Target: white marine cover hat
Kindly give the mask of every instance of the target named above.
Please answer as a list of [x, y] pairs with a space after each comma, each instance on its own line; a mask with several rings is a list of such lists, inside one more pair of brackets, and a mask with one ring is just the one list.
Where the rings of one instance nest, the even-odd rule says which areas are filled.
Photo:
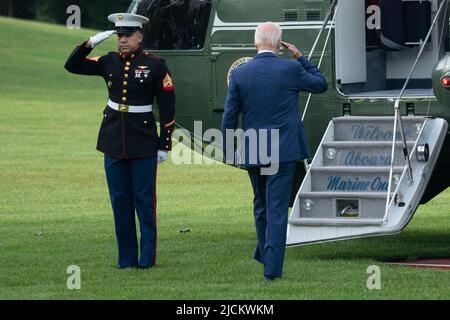
[[121, 34], [131, 34], [137, 31], [142, 29], [143, 25], [149, 22], [149, 19], [143, 16], [135, 14], [125, 13], [116, 13], [108, 16], [108, 20], [115, 23], [115, 29], [116, 33]]

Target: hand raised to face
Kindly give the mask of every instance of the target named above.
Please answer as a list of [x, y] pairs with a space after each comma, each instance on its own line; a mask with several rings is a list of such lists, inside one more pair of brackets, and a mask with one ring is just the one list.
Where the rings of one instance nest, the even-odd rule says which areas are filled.
[[298, 59], [303, 56], [302, 52], [294, 45], [284, 41], [281, 41], [281, 44], [292, 53], [294, 58], [297, 59]]

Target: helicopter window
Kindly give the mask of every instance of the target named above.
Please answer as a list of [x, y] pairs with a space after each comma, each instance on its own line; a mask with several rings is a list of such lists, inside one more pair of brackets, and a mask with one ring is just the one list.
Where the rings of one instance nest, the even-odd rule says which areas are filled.
[[205, 41], [211, 9], [212, 0], [142, 0], [138, 7], [136, 13], [148, 17], [150, 21], [144, 28], [144, 34], [145, 34], [143, 46], [147, 49], [160, 50], [198, 50], [203, 48]]

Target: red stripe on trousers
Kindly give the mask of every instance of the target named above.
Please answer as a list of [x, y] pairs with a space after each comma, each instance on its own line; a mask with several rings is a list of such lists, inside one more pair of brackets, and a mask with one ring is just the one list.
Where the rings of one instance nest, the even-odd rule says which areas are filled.
[[155, 232], [155, 244], [154, 248], [155, 248], [154, 252], [154, 256], [153, 265], [157, 264], [156, 263], [157, 247], [157, 235], [158, 237], [157, 228], [157, 224], [156, 207], [157, 203], [156, 198], [157, 194], [156, 189], [157, 183], [156, 185], [157, 177], [157, 172], [158, 164], [156, 160], [155, 170], [155, 174], [154, 195], [154, 214]]

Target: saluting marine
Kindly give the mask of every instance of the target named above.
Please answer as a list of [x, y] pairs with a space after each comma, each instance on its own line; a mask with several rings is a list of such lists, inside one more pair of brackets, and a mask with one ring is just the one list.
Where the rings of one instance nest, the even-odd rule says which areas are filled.
[[[150, 21], [145, 17], [133, 14], [120, 13], [111, 15], [107, 18], [115, 24], [115, 30], [99, 33], [83, 43], [74, 50], [64, 67], [69, 71], [76, 74], [101, 76], [105, 80], [109, 93], [109, 100], [105, 109], [98, 138], [97, 150], [104, 153], [105, 169], [114, 217], [119, 256], [118, 261], [118, 268], [140, 267], [147, 268], [154, 266], [156, 262], [157, 231], [156, 222], [156, 185], [157, 165], [168, 158], [168, 153], [171, 149], [171, 137], [175, 122], [175, 92], [171, 74], [162, 58], [142, 50], [140, 46], [143, 39], [142, 25]], [[106, 55], [93, 58], [87, 58], [95, 46], [107, 39], [116, 32], [118, 38], [119, 52], [110, 52]], [[158, 137], [157, 126], [152, 110], [155, 96], [159, 107], [160, 134]], [[135, 220], [135, 210], [139, 220], [141, 235], [139, 260]]]

